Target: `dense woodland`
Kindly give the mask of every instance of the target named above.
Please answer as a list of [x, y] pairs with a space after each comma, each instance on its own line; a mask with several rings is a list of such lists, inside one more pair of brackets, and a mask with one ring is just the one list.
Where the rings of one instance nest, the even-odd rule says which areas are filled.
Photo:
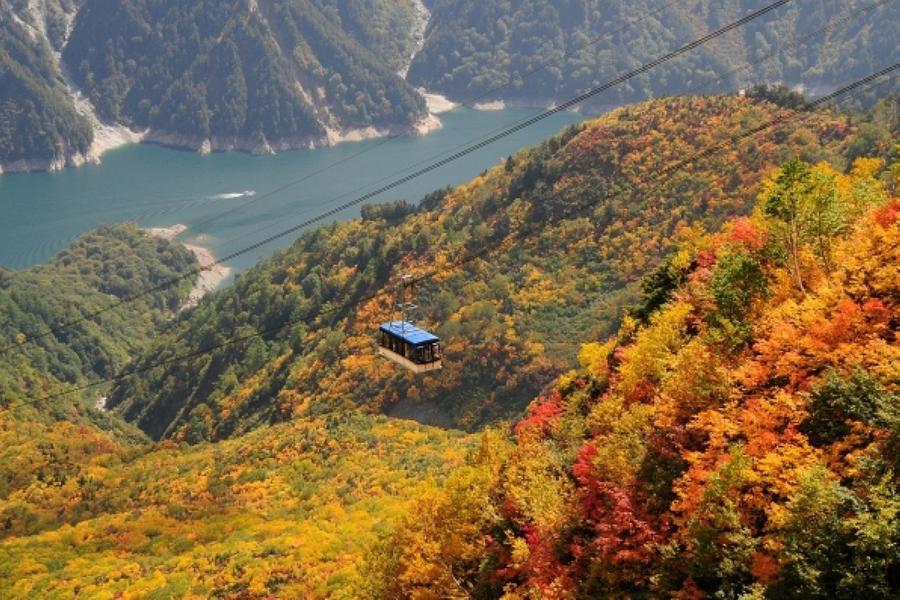
[[[896, 61], [898, 4], [881, 1], [796, 0], [767, 17], [613, 90], [588, 109], [622, 106], [486, 168], [465, 185], [363, 208], [359, 219], [318, 227], [195, 305], [185, 306], [198, 265], [190, 250], [126, 224], [104, 226], [78, 238], [46, 264], [16, 271], [0, 267], [0, 598], [445, 599], [561, 600], [640, 598], [767, 600], [900, 598], [900, 154], [896, 79], [853, 95], [865, 114], [837, 106], [814, 110], [795, 84], [820, 92]], [[595, 86], [764, 5], [763, 1], [425, 0], [433, 17], [406, 79], [401, 74], [416, 50], [413, 0], [0, 0], [0, 164], [76, 162], [93, 144], [90, 121], [75, 111], [67, 76], [87, 95], [103, 120], [156, 133], [158, 142], [265, 150], [316, 142], [347, 128], [409, 129], [427, 113], [418, 85], [462, 101], [478, 96], [532, 105], [552, 102]], [[377, 356], [373, 332], [392, 315], [392, 288], [407, 273], [417, 279], [415, 322], [442, 337], [445, 369], [416, 377]], [[704, 87], [741, 94], [675, 97]]]
[[0, 165], [11, 166], [19, 159], [33, 160], [36, 168], [61, 164], [88, 153], [93, 135], [89, 121], [76, 112], [70, 92], [64, 84], [60, 69], [65, 69], [77, 87], [91, 100], [101, 120], [153, 131], [153, 139], [196, 148], [206, 139], [213, 139], [215, 147], [262, 151], [272, 148], [302, 146], [325, 139], [326, 127], [337, 130], [367, 127], [401, 130], [409, 128], [425, 114], [425, 100], [396, 73], [407, 65], [414, 50], [415, 11], [410, 0], [391, 1], [379, 0], [267, 0], [234, 3], [218, 0], [190, 3], [151, 0], [125, 3], [102, 0], [43, 0], [36, 10], [23, 0], [0, 3]]
[[356, 414], [333, 414], [258, 431], [233, 441], [189, 447], [168, 442], [152, 446], [124, 446], [93, 430], [62, 422], [49, 426], [12, 421], [0, 413], [0, 597], [11, 599], [90, 597], [171, 598], [358, 598], [369, 576], [363, 569], [367, 553], [406, 512], [424, 482], [442, 480], [453, 467], [461, 464], [472, 441], [456, 432], [424, 427], [410, 422]]
[[[475, 98], [512, 100], [527, 104], [565, 99], [601, 84], [766, 5], [762, 0], [697, 1], [668, 3], [650, 0], [600, 2], [593, 0], [431, 0], [432, 17], [423, 50], [417, 54], [409, 72], [410, 81], [462, 101]], [[759, 82], [782, 83], [814, 89], [828, 88], [865, 75], [892, 62], [891, 54], [900, 44], [897, 30], [900, 8], [892, 2], [859, 2], [850, 4], [836, 0], [794, 2], [715, 41], [617, 87], [596, 100], [604, 107], [708, 87], [704, 92], [731, 91]], [[805, 35], [827, 28], [806, 40]]]
[[[730, 217], [751, 212], [758, 183], [769, 169], [797, 154], [810, 162], [825, 160], [841, 165], [844, 155], [859, 151], [861, 125], [833, 113], [800, 113], [774, 135], [728, 142], [734, 136], [788, 110], [763, 100], [724, 97], [680, 98], [631, 106], [566, 132], [495, 167], [465, 186], [427, 196], [417, 213], [402, 204], [368, 208], [362, 219], [307, 232], [289, 249], [238, 277], [234, 284], [187, 314], [137, 362], [142, 368], [264, 330], [266, 335], [165, 367], [152, 368], [118, 382], [109, 399], [117, 412], [153, 436], [194, 442], [234, 436], [263, 424], [359, 406], [429, 423], [472, 430], [518, 414], [552, 379], [576, 364], [579, 343], [611, 335], [625, 307], [637, 299], [640, 278], [658, 265], [676, 239], [693, 236], [699, 228], [714, 229]], [[401, 274], [433, 274], [418, 287], [419, 321], [443, 338], [448, 366], [438, 374], [414, 378], [377, 357], [371, 338], [379, 323], [390, 320], [390, 294], [349, 306], [374, 290], [390, 288]], [[663, 170], [718, 142], [724, 148], [661, 177]], [[863, 139], [867, 148], [892, 149], [890, 135]], [[457, 267], [458, 262], [487, 246], [497, 250]]]
[[580, 346], [577, 367], [552, 381], [517, 423], [472, 436], [350, 410], [310, 416], [216, 443], [131, 445], [69, 421], [37, 423], [0, 414], [0, 593], [9, 598], [129, 595], [138, 598], [595, 598], [599, 597], [896, 598], [900, 521], [896, 472], [900, 433], [896, 332], [900, 222], [897, 163], [860, 157], [845, 170], [791, 158], [752, 186], [757, 200], [749, 215], [679, 239], [666, 259], [641, 280], [641, 291], [616, 333]]
[[[406, 131], [426, 113], [425, 101], [413, 86], [422, 86], [460, 101], [504, 99], [527, 105], [543, 105], [592, 88], [764, 5], [764, 1], [688, 2], [565, 0], [430, 0], [431, 17], [421, 51], [416, 52], [416, 9], [413, 0], [205, 0], [189, 3], [172, 0], [137, 0], [123, 3], [110, 0], [5, 0], [0, 7], [0, 160], [6, 166], [19, 159], [37, 159], [36, 167], [71, 161], [91, 148], [91, 124], [76, 113], [53, 52], [61, 53], [63, 69], [93, 103], [102, 119], [152, 133], [148, 139], [193, 148], [234, 149], [261, 152], [325, 141], [326, 132], [373, 126], [381, 130]], [[766, 17], [605, 93], [585, 109], [592, 111], [677, 93], [731, 91], [757, 83], [784, 83], [817, 93], [867, 74], [897, 59], [889, 50], [900, 46], [895, 24], [900, 16], [896, 3], [877, 0], [854, 2], [797, 0]], [[406, 80], [397, 76], [416, 53]]]
[[[404, 31], [411, 30], [411, 16], [389, 2], [360, 1], [347, 3], [306, 0], [266, 0], [236, 3], [214, 0], [185, 4], [175, 1], [110, 2], [106, 0], [87, 0], [80, 10], [63, 58], [103, 116], [136, 128], [180, 134], [198, 140], [214, 137], [247, 141], [252, 144], [302, 139], [319, 140], [325, 133], [324, 127], [410, 126], [424, 113], [424, 100], [391, 69], [409, 49]], [[382, 43], [389, 31], [401, 32], [389, 46]], [[381, 53], [373, 56], [363, 43], [377, 44]], [[371, 20], [361, 18], [369, 10], [376, 12]], [[343, 17], [349, 23], [347, 32], [342, 27]]]
[[11, 18], [9, 10], [0, 5], [0, 166], [23, 160], [49, 161], [60, 160], [64, 162], [74, 154], [87, 154], [93, 137], [89, 122], [76, 113], [52, 59], [50, 46], [34, 42], [26, 28]]
[[897, 476], [900, 447], [900, 348], [897, 344], [900, 248], [899, 164], [861, 157], [844, 173], [827, 164], [790, 160], [761, 184], [752, 215], [731, 221], [715, 233], [683, 240], [642, 285], [642, 298], [613, 337], [581, 346], [578, 368], [561, 377], [535, 401], [510, 433], [491, 433], [444, 485], [424, 492], [406, 520], [372, 558], [371, 572], [383, 574], [370, 593], [376, 598], [559, 598], [642, 597], [711, 598], [896, 598], [900, 593], [900, 499]]
[[[891, 598], [899, 594], [897, 468], [900, 434], [897, 320], [900, 214], [894, 97], [865, 116], [807, 111], [803, 99], [779, 89], [758, 89], [749, 97], [676, 98], [630, 106], [567, 131], [490, 169], [468, 184], [428, 195], [419, 208], [404, 202], [366, 207], [360, 220], [319, 228], [203, 302], [174, 316], [188, 285], [107, 312], [61, 334], [39, 338], [42, 331], [193, 268], [189, 252], [127, 226], [103, 228], [78, 240], [46, 266], [0, 274], [3, 344], [26, 344], [0, 360], [0, 593], [1, 597], [269, 598], [594, 598], [598, 597]], [[445, 372], [415, 379], [374, 356], [371, 333], [388, 312], [388, 296], [348, 305], [406, 273], [434, 275], [420, 284], [421, 323], [440, 332], [447, 349]], [[112, 391], [113, 413], [87, 410], [93, 393], [28, 404], [34, 395], [69, 389], [116, 371], [133, 355], [137, 368], [267, 328], [272, 335], [125, 379]], [[781, 114], [792, 117], [766, 134], [742, 139], [739, 134]], [[380, 411], [456, 427], [438, 428], [373, 413]], [[133, 424], [161, 441], [149, 444]]]
[[[61, 419], [110, 425], [116, 422], [92, 408], [96, 399], [105, 393], [102, 387], [62, 397], [48, 397], [116, 373], [145, 348], [152, 334], [173, 318], [191, 286], [190, 272], [198, 266], [193, 254], [176, 243], [148, 236], [131, 224], [112, 227], [102, 227], [79, 238], [47, 264], [17, 271], [0, 268], [0, 412], [7, 410], [18, 417], [48, 422]], [[152, 288], [182, 276], [181, 285], [162, 289], [107, 310], [139, 290]], [[72, 328], [61, 326], [78, 321]]]

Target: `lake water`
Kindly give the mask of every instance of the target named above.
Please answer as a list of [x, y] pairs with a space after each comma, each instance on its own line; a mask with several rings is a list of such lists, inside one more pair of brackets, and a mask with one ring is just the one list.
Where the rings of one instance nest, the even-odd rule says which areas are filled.
[[[206, 156], [152, 145], [133, 145], [105, 153], [101, 164], [53, 173], [11, 174], [0, 176], [0, 265], [18, 269], [45, 261], [79, 235], [99, 225], [133, 220], [143, 227], [167, 227], [181, 222], [189, 229], [177, 239], [209, 247], [217, 257], [224, 256], [382, 186], [403, 175], [539, 112], [525, 109], [478, 111], [462, 108], [439, 116], [445, 127], [426, 136], [347, 143], [328, 148], [294, 151], [272, 156], [257, 157], [240, 153], [218, 153]], [[381, 202], [401, 198], [417, 202], [425, 193], [446, 185], [465, 182], [519, 149], [534, 145], [584, 117], [570, 113], [561, 113], [365, 203]], [[287, 246], [300, 234], [296, 232], [242, 256], [228, 264], [237, 272], [248, 267], [277, 248]], [[337, 213], [331, 220], [345, 220], [359, 215], [359, 206]], [[322, 173], [314, 173], [340, 161], [347, 161]], [[283, 189], [303, 177], [306, 181]]]

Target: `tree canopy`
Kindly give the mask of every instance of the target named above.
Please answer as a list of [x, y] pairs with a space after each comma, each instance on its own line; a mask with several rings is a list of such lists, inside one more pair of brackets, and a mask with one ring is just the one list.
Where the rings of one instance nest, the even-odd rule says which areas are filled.
[[[290, 248], [238, 277], [234, 285], [193, 310], [137, 362], [141, 365], [211, 347], [258, 332], [269, 332], [247, 343], [229, 345], [177, 365], [152, 369], [118, 382], [109, 399], [118, 412], [153, 436], [198, 441], [234, 436], [265, 423], [330, 412], [337, 407], [360, 406], [430, 423], [473, 429], [518, 415], [543, 386], [576, 363], [580, 342], [613, 332], [624, 310], [637, 301], [640, 278], [657, 267], [677, 240], [698, 235], [699, 228], [713, 229], [734, 215], [749, 214], [755, 202], [756, 186], [769, 169], [792, 156], [840, 162], [856, 131], [846, 117], [829, 113], [802, 113], [774, 137], [742, 140], [662, 178], [658, 173], [714, 143], [724, 141], [783, 110], [766, 102], [731, 97], [669, 99], [628, 107], [568, 131], [491, 169], [468, 184], [425, 200], [420, 211], [410, 214], [406, 203], [365, 209], [363, 219], [307, 232]], [[360, 300], [378, 289], [389, 289], [400, 275], [437, 272], [418, 287], [418, 321], [443, 339], [447, 365], [441, 374], [415, 378], [378, 359], [371, 342], [379, 324], [390, 319], [390, 297]], [[737, 261], [721, 278], [720, 317], [731, 320], [743, 310], [747, 298], [729, 291], [730, 279], [754, 272], [752, 261]], [[672, 267], [676, 283], [692, 261], [680, 256]], [[495, 245], [498, 251], [457, 266], [468, 255]]]
[[[661, 4], [653, 0], [461, 0], [433, 0], [431, 20], [423, 49], [416, 56], [409, 73], [412, 82], [462, 101], [482, 95], [529, 104], [548, 103], [580, 94], [768, 4], [735, 0]], [[898, 42], [896, 28], [900, 10], [893, 4], [855, 5], [852, 10], [838, 0], [794, 2], [720, 40], [712, 42], [609, 91], [594, 101], [602, 108], [666, 95], [681, 94], [700, 86], [712, 86], [704, 92], [733, 91], [760, 83], [800, 86], [807, 89], [826, 89], [883, 68], [880, 49], [895, 48]], [[806, 33], [825, 31], [806, 40]], [[803, 43], [791, 43], [801, 37]]]

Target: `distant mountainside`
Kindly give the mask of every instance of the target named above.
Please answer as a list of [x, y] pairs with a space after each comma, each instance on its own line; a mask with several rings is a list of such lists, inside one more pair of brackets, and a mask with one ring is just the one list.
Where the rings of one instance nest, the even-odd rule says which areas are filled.
[[44, 3], [3, 0], [0, 6], [0, 170], [55, 169], [97, 157], [104, 145], [91, 149], [92, 133], [107, 127], [127, 139], [143, 139], [202, 150], [233, 149], [261, 152], [335, 142], [350, 132], [363, 130], [362, 135], [418, 129], [427, 115], [424, 99], [398, 75], [414, 52], [417, 13], [412, 0], [248, 0], [235, 3], [218, 0], [189, 3], [174, 1], [49, 0]]
[[[393, 132], [424, 131], [435, 125], [416, 86], [460, 100], [501, 100], [527, 105], [549, 104], [598, 85], [766, 4], [762, 0], [678, 3], [577, 0], [432, 0], [424, 4], [417, 0], [209, 0], [187, 3], [174, 0], [0, 0], [0, 171], [54, 169], [95, 159], [109, 146], [143, 139], [204, 151], [235, 149], [262, 153]], [[600, 111], [629, 102], [682, 93], [712, 81], [748, 61], [762, 61], [755, 70], [736, 72], [706, 91], [734, 91], [749, 84], [782, 82], [818, 90], [862, 76], [897, 59], [899, 9], [896, 3], [877, 0], [855, 2], [796, 0], [768, 16], [610, 91], [583, 106], [586, 111]], [[796, 38], [825, 27], [829, 30], [796, 43]], [[422, 37], [427, 4], [431, 18]]]
[[[407, 77], [412, 83], [462, 101], [488, 93], [486, 100], [501, 99], [528, 105], [548, 103], [581, 93], [770, 3], [763, 0], [664, 2], [657, 0], [431, 0], [432, 17], [422, 50], [415, 57]], [[724, 37], [657, 68], [593, 100], [596, 109], [654, 97], [684, 93], [750, 61], [764, 61], [753, 70], [736, 73], [706, 92], [735, 91], [752, 83], [782, 83], [816, 89], [855, 79], [897, 60], [900, 37], [896, 25], [900, 20], [900, 7], [895, 2], [823, 0], [798, 0]], [[780, 47], [859, 9], [858, 17], [839, 24], [827, 32], [780, 51]]]
[[17, 18], [11, 7], [0, 1], [0, 174], [5, 170], [25, 170], [45, 168], [59, 168], [67, 164], [80, 164], [89, 154], [93, 136], [90, 122], [76, 111], [66, 88], [61, 79], [51, 47], [46, 43], [36, 41], [32, 28], [25, 22]]
[[[725, 141], [785, 110], [765, 101], [733, 97], [667, 99], [623, 108], [519, 154], [466, 185], [427, 196], [420, 211], [405, 203], [366, 208], [362, 219], [305, 233], [291, 248], [238, 277], [235, 283], [193, 310], [136, 363], [141, 367], [279, 326], [283, 328], [252, 341], [231, 345], [175, 365], [154, 368], [119, 382], [110, 397], [111, 407], [155, 438], [170, 437], [194, 442], [234, 436], [264, 424], [356, 405], [430, 423], [473, 429], [517, 415], [537, 392], [575, 362], [579, 342], [611, 333], [624, 308], [637, 297], [637, 280], [655, 266], [677, 239], [751, 210], [759, 180], [778, 163], [794, 155], [837, 162], [856, 144], [858, 128], [841, 115], [805, 112], [771, 135], [738, 142], [647, 186], [661, 170], [717, 141]], [[344, 305], [392, 284], [403, 271], [418, 274], [439, 270], [419, 288], [420, 322], [444, 338], [447, 367], [439, 374], [414, 378], [375, 356], [372, 339], [379, 323], [390, 318], [390, 299], [384, 296], [350, 309]], [[461, 266], [448, 266], [480, 248], [496, 244], [499, 251]], [[877, 138], [880, 150], [891, 149], [890, 135]], [[565, 211], [585, 202], [588, 209], [570, 216]]]
[[[78, 423], [98, 422], [108, 429], [117, 425], [92, 408], [101, 390], [95, 389], [62, 397], [42, 398], [111, 375], [124, 367], [173, 316], [187, 296], [192, 284], [187, 278], [181, 286], [159, 291], [90, 318], [84, 317], [105, 309], [137, 290], [146, 289], [190, 272], [197, 264], [193, 254], [178, 244], [147, 235], [132, 224], [113, 227], [102, 227], [79, 238], [46, 264], [19, 271], [0, 268], [0, 345], [4, 350], [0, 364], [0, 410], [10, 409], [12, 413], [39, 421], [53, 421], [63, 418]], [[83, 318], [77, 325], [46, 335], [46, 331]]]
[[[401, 57], [408, 50], [413, 18], [392, 2], [303, 0], [206, 0], [186, 4], [177, 0], [118, 2], [107, 0], [85, 0], [62, 56], [80, 87], [85, 90], [102, 116], [137, 129], [151, 129], [151, 138], [182, 145], [218, 149], [235, 148], [260, 152], [318, 143], [345, 130], [372, 127], [383, 129], [411, 129], [426, 113], [424, 100], [395, 73]], [[372, 53], [363, 43], [372, 43], [379, 49]], [[396, 41], [384, 43], [393, 34]]]

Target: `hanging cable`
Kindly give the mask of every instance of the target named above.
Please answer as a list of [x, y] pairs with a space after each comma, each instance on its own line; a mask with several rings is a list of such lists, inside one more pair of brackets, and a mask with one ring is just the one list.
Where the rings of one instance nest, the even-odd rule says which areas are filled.
[[107, 307], [87, 314], [0, 349], [1, 354], [58, 333], [76, 325], [93, 319], [122, 305], [175, 285], [188, 278], [195, 277], [218, 266], [309, 226], [326, 220], [349, 208], [356, 206], [460, 159], [498, 141], [536, 124], [556, 114], [570, 109], [585, 101], [695, 49], [789, 3], [794, 0], [778, 0], [656, 59], [640, 66], [584, 93], [574, 97], [538, 115], [532, 117], [437, 161], [341, 205], [333, 208], [303, 222], [274, 234], [218, 259], [203, 267], [190, 270], [181, 275], [121, 299]]
[[[125, 369], [118, 374], [60, 392], [22, 401], [20, 405], [44, 401], [66, 396], [124, 379], [131, 376], [215, 352], [220, 349], [258, 338], [266, 337], [292, 326], [311, 320], [311, 317], [287, 321], [277, 326], [234, 338], [194, 351], [158, 361]], [[673, 173], [700, 159], [733, 146], [738, 142], [773, 129], [800, 115], [804, 111], [790, 110], [726, 140], [711, 145], [704, 149], [661, 170], [652, 178], [651, 182], [664, 181]], [[889, 66], [840, 88], [829, 94], [809, 103], [808, 110], [824, 106], [836, 99], [890, 74], [900, 67], [900, 62]], [[434, 269], [413, 279], [413, 284], [431, 279], [452, 269], [456, 269], [486, 256], [500, 248], [502, 244], [487, 246], [439, 269]], [[313, 318], [318, 318], [350, 309], [380, 297], [391, 294], [392, 290], [380, 290], [365, 295], [352, 301], [329, 307], [318, 312]], [[595, 205], [600, 200], [606, 200], [608, 196], [569, 208], [560, 220], [569, 218]], [[538, 224], [534, 229], [519, 235], [520, 240], [546, 228], [547, 224]]]

